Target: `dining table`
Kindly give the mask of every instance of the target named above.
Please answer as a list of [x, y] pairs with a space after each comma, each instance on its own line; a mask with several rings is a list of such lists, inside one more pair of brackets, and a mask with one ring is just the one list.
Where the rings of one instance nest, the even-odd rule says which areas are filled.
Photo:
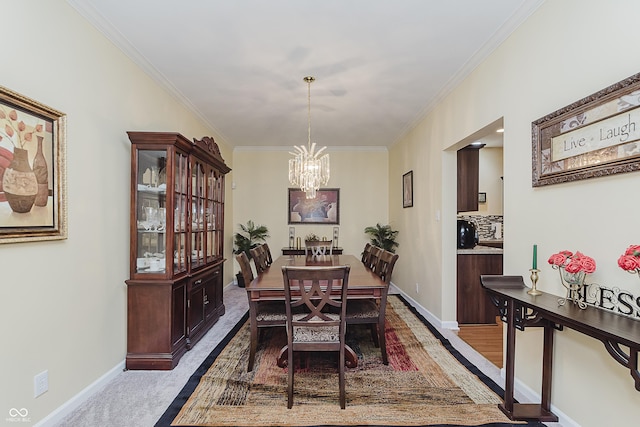
[[[248, 294], [249, 304], [254, 306], [250, 308], [250, 322], [256, 322], [255, 315], [257, 311], [256, 305], [264, 301], [285, 301], [284, 284], [282, 270], [283, 266], [309, 267], [328, 266], [340, 266], [349, 265], [350, 269], [347, 293], [347, 299], [380, 299], [388, 285], [378, 276], [364, 265], [357, 256], [346, 254], [316, 256], [300, 255], [283, 255], [274, 260], [272, 264], [245, 287]], [[346, 345], [346, 366], [351, 368], [357, 366], [357, 356], [351, 348]], [[286, 345], [280, 352], [277, 362], [278, 366], [282, 367], [286, 366], [287, 350]]]

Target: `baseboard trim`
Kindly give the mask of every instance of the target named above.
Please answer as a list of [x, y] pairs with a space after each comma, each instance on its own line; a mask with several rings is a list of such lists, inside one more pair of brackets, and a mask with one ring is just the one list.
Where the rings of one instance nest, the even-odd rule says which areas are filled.
[[70, 399], [33, 426], [36, 427], [51, 427], [57, 425], [62, 422], [62, 420], [78, 408], [86, 401], [119, 375], [125, 368], [125, 360], [123, 360], [99, 378]]
[[410, 296], [401, 289], [396, 286], [391, 282], [390, 285], [390, 293], [398, 293], [402, 295], [404, 299], [408, 301], [415, 309], [431, 323], [435, 326], [439, 327], [443, 329], [449, 329], [455, 331], [459, 330], [458, 321], [443, 321], [434, 315], [428, 310], [422, 306]]

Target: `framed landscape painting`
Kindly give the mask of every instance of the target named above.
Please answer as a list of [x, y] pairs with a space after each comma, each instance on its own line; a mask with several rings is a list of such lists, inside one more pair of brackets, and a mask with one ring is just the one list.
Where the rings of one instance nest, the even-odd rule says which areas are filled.
[[288, 188], [288, 224], [339, 224], [340, 200], [338, 188], [334, 188], [318, 189], [315, 199], [306, 199], [306, 193], [297, 188]]
[[8, 89], [0, 87], [0, 243], [7, 243], [63, 239], [67, 238], [65, 141], [66, 135], [66, 115], [58, 111]]

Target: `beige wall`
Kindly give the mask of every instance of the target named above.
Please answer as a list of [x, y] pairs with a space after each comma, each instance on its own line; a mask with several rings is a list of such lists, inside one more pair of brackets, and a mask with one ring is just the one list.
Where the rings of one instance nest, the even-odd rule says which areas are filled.
[[[459, 142], [500, 117], [504, 117], [504, 158], [505, 274], [528, 276], [533, 243], [538, 244], [538, 266], [542, 270], [538, 287], [546, 292], [562, 296], [564, 291], [555, 272], [545, 263], [550, 254], [565, 249], [582, 251], [596, 259], [598, 266], [590, 280], [611, 287], [620, 287], [640, 296], [640, 281], [617, 267], [616, 260], [628, 245], [638, 243], [634, 226], [637, 222], [637, 190], [640, 177], [639, 172], [537, 188], [531, 187], [531, 122], [640, 71], [640, 56], [633, 54], [640, 30], [630, 17], [640, 16], [640, 3], [633, 1], [559, 0], [546, 2], [459, 86], [436, 106], [411, 134], [393, 147], [390, 153], [390, 178], [411, 168], [421, 178], [416, 186], [418, 205], [411, 210], [390, 210], [390, 221], [400, 224], [400, 236], [413, 232], [421, 243], [421, 250], [406, 253], [407, 244], [400, 249], [401, 266], [393, 281], [443, 321], [455, 319], [455, 247], [453, 228], [455, 213], [455, 148], [459, 148]], [[568, 330], [556, 333], [552, 402], [554, 406], [584, 427], [623, 424], [640, 418], [640, 397], [628, 370], [615, 362], [600, 342]], [[517, 378], [538, 393], [540, 385], [541, 331], [528, 330], [517, 334]], [[415, 294], [415, 282], [427, 283], [428, 289]], [[398, 196], [394, 187], [390, 187], [391, 199]], [[441, 222], [433, 213], [442, 212]]]
[[[83, 19], [64, 0], [15, 2], [2, 0], [2, 9], [8, 17], [0, 27], [0, 37], [4, 42], [0, 58], [2, 85], [67, 114], [67, 159], [69, 232], [68, 240], [0, 245], [0, 374], [0, 421], [8, 417], [10, 408], [27, 408], [32, 423], [39, 421], [123, 361], [126, 353], [126, 287], [124, 280], [128, 278], [129, 238], [129, 182], [130, 144], [125, 132], [131, 130], [177, 131], [189, 138], [211, 135], [218, 141], [224, 158], [230, 160], [232, 154], [217, 136], [134, 64]], [[37, 398], [33, 397], [33, 376], [45, 370], [49, 372], [49, 391]], [[229, 270], [225, 280], [232, 281]]]
[[[234, 232], [238, 231], [238, 224], [252, 220], [256, 223], [266, 225], [270, 233], [270, 237], [267, 241], [275, 257], [282, 247], [288, 246], [288, 234], [289, 226], [295, 227], [296, 235], [304, 241], [304, 236], [312, 232], [321, 237], [332, 238], [334, 225], [289, 225], [287, 220], [288, 200], [288, 160], [292, 156], [284, 149], [251, 149], [243, 148], [234, 150], [234, 169], [231, 174], [231, 179], [235, 185], [233, 201]], [[388, 154], [386, 149], [333, 149], [329, 146], [326, 151], [330, 154], [331, 176], [327, 188], [340, 188], [340, 206], [339, 245], [344, 248], [345, 253], [360, 254], [368, 239], [364, 232], [365, 227], [378, 223], [386, 224], [388, 220]]]

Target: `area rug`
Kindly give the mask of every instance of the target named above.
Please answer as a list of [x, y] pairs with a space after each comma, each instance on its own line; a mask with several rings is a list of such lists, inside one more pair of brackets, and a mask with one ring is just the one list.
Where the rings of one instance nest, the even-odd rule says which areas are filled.
[[346, 410], [340, 410], [338, 395], [337, 357], [324, 354], [302, 354], [295, 360], [294, 403], [293, 409], [287, 409], [287, 368], [279, 368], [275, 362], [279, 352], [286, 343], [285, 328], [267, 328], [262, 336], [252, 372], [247, 372], [249, 341], [249, 326], [246, 315], [201, 365], [157, 423], [156, 427], [179, 426], [298, 426], [476, 426], [496, 427], [519, 426], [539, 427], [545, 425], [538, 422], [511, 422], [497, 407], [502, 402], [503, 390], [468, 361], [431, 325], [400, 297], [389, 296], [386, 317], [386, 335], [389, 365], [382, 364], [380, 350], [373, 345], [370, 332], [364, 325], [350, 325], [347, 341], [358, 357], [358, 366], [346, 371]]

